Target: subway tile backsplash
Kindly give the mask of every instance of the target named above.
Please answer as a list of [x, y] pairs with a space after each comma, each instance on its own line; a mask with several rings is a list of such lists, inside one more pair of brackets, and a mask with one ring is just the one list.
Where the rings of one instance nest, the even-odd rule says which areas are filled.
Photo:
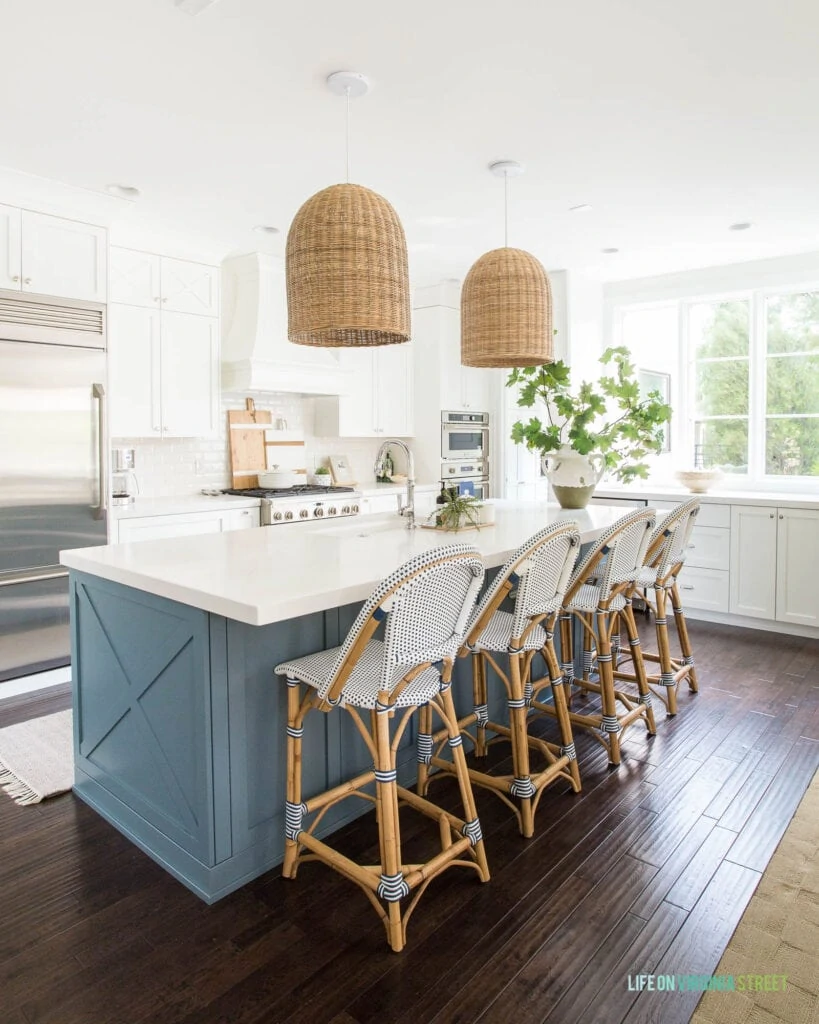
[[[227, 411], [245, 408], [245, 395], [226, 393], [222, 395], [222, 406], [219, 436], [211, 439], [181, 438], [158, 440], [154, 438], [112, 438], [112, 446], [133, 447], [136, 451], [136, 471], [141, 495], [147, 497], [174, 497], [195, 494], [203, 488], [230, 487], [230, 470], [227, 431]], [[266, 410], [285, 419], [289, 430], [303, 432], [305, 439], [305, 467], [309, 472], [325, 463], [329, 454], [344, 454], [348, 456], [357, 481], [362, 484], [374, 482], [373, 463], [381, 439], [371, 438], [324, 438], [313, 436], [314, 403], [312, 399], [290, 394], [253, 395], [257, 410]]]

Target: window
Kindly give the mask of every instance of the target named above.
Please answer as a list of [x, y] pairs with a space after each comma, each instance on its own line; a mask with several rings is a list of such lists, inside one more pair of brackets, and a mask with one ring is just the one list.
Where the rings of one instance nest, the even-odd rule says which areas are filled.
[[674, 461], [679, 465], [716, 466], [729, 473], [758, 481], [786, 476], [819, 478], [819, 289], [746, 291], [712, 298], [691, 298], [644, 305], [621, 306], [614, 311], [615, 342], [627, 345], [640, 368], [672, 373]]

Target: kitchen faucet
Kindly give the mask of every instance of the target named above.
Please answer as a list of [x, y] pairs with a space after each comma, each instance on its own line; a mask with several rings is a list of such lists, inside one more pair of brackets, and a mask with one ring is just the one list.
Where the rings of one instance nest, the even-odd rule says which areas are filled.
[[416, 525], [415, 520], [414, 497], [415, 483], [414, 460], [411, 450], [405, 442], [399, 439], [386, 439], [380, 446], [375, 459], [374, 470], [377, 478], [383, 477], [383, 461], [388, 448], [392, 445], [396, 445], [405, 453], [407, 465], [406, 498], [406, 504], [402, 507], [399, 500], [399, 514], [408, 518], [407, 529], [414, 529]]

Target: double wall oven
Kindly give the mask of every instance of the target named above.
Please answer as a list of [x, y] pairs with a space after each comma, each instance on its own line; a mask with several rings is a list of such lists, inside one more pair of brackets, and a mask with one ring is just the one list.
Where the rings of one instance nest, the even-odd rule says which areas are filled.
[[457, 487], [460, 493], [472, 495], [479, 499], [489, 498], [489, 414], [484, 412], [443, 411], [442, 415], [441, 436], [441, 483], [448, 487]]

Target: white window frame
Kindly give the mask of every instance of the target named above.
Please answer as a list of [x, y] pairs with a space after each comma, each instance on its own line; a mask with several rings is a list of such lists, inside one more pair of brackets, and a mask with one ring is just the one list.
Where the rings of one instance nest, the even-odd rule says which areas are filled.
[[649, 301], [615, 301], [610, 307], [612, 344], [625, 344], [623, 333], [623, 318], [628, 312], [676, 306], [678, 317], [678, 380], [672, 383], [672, 407], [674, 411], [671, 426], [674, 442], [673, 459], [680, 466], [693, 464], [695, 412], [693, 408], [695, 389], [695, 355], [690, 333], [690, 310], [694, 305], [727, 301], [749, 301], [749, 339], [748, 474], [728, 474], [722, 483], [743, 488], [757, 487], [762, 489], [819, 490], [819, 476], [766, 473], [767, 328], [766, 303], [769, 298], [819, 290], [819, 280], [810, 280], [802, 282], [751, 288], [736, 288], [654, 298]]

